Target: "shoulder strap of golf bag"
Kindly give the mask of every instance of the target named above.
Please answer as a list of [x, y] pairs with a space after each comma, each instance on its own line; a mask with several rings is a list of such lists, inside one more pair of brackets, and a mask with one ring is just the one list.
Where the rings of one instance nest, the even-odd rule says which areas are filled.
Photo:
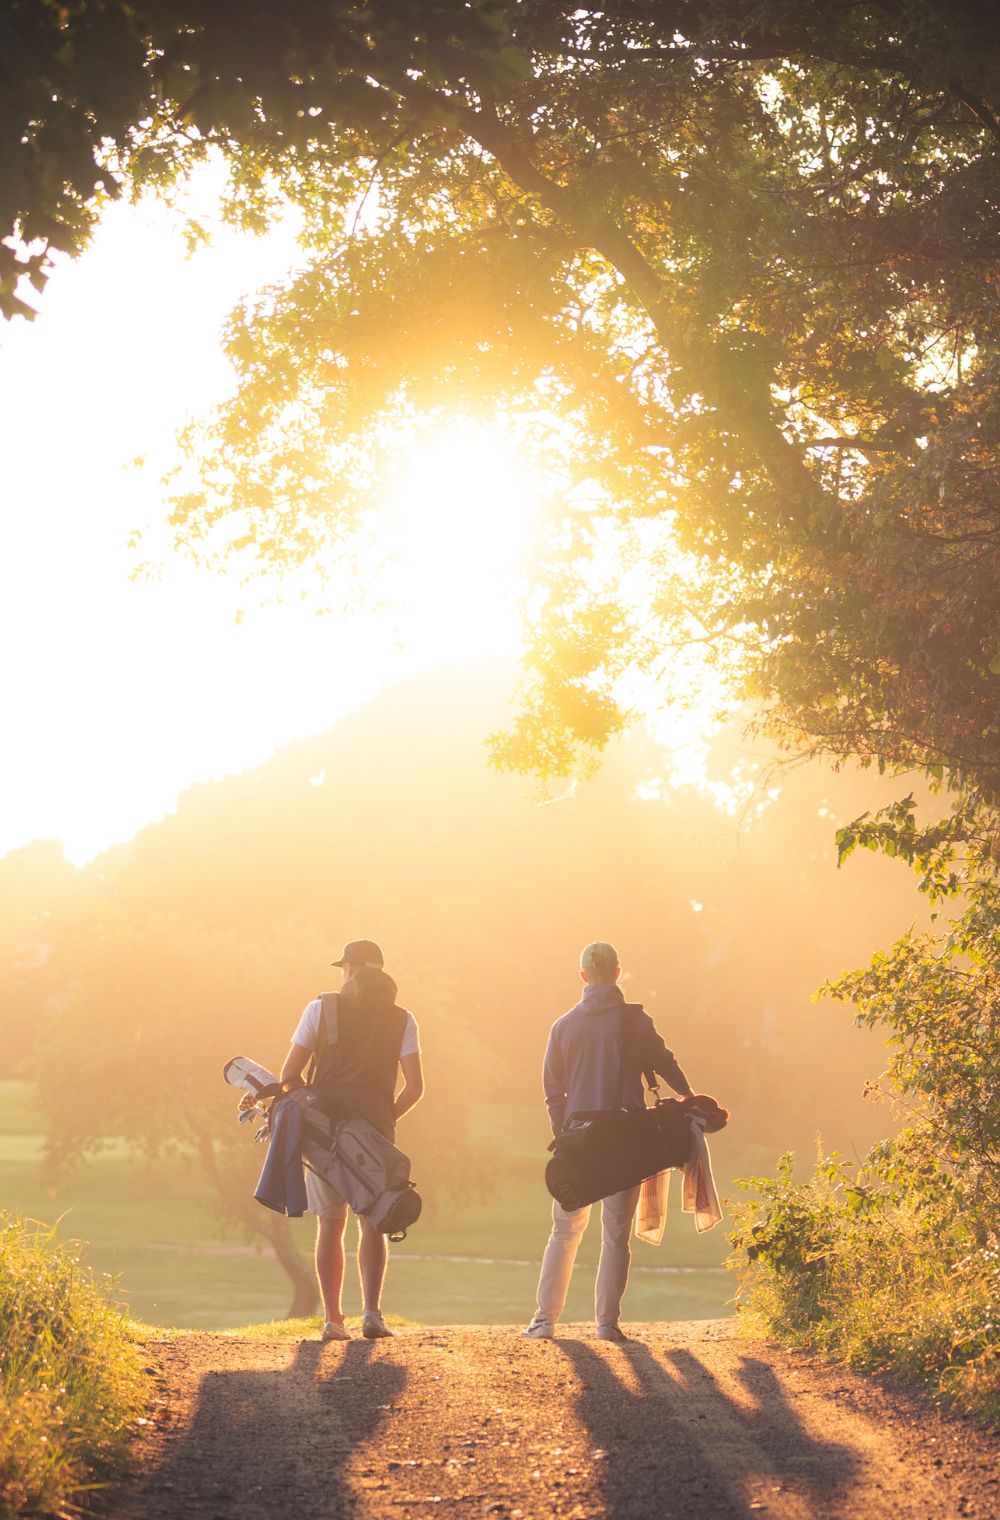
[[308, 1085], [314, 1085], [317, 1076], [321, 1060], [330, 1046], [337, 1044], [339, 1037], [339, 1014], [338, 1009], [339, 993], [333, 992], [319, 994], [320, 1012], [316, 1047], [310, 1059], [305, 1078]]
[[[619, 1110], [622, 1105], [626, 1075], [633, 1049], [641, 1062], [641, 1039], [640, 1020], [644, 1013], [643, 1005], [626, 1003], [622, 1005], [621, 1016], [620, 1067], [614, 1102], [614, 1107]], [[660, 1102], [657, 1082], [655, 1074], [651, 1069], [645, 1069], [642, 1074], [648, 1089], [654, 1096], [656, 1103]]]

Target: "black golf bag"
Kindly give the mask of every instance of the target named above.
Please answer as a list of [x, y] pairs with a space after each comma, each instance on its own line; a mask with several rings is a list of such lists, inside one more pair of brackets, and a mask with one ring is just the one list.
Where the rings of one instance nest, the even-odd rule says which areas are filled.
[[669, 1168], [685, 1166], [691, 1153], [690, 1109], [680, 1100], [662, 1100], [654, 1107], [629, 1112], [622, 1110], [607, 1112], [565, 1130], [548, 1146], [553, 1156], [546, 1166], [545, 1181], [550, 1193], [566, 1211], [572, 1211], [639, 1184], [644, 1179]]

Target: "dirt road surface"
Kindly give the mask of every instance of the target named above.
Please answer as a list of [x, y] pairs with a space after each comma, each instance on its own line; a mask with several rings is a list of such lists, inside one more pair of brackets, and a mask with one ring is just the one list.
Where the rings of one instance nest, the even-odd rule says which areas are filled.
[[568, 1325], [554, 1342], [525, 1341], [515, 1328], [408, 1330], [387, 1341], [338, 1344], [243, 1341], [223, 1336], [179, 1336], [149, 1345], [161, 1400], [143, 1438], [140, 1471], [108, 1500], [112, 1520], [258, 1520], [281, 1516], [321, 1520], [401, 1520], [407, 1516], [496, 1517], [500, 1520], [738, 1520], [934, 1520], [1000, 1517], [1000, 1441], [918, 1402], [806, 1355], [738, 1339], [727, 1321], [630, 1326], [635, 1338], [627, 1347], [597, 1342], [590, 1327]]

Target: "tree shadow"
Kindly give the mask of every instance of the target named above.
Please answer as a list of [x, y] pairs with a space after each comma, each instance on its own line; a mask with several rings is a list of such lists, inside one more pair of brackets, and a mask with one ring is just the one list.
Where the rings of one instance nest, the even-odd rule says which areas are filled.
[[[345, 1472], [353, 1454], [382, 1425], [407, 1381], [406, 1370], [374, 1355], [372, 1343], [353, 1340], [342, 1347], [313, 1342], [300, 1344], [290, 1364], [275, 1370], [210, 1371], [201, 1382], [193, 1418], [118, 1513], [141, 1515], [144, 1520], [175, 1520], [178, 1515], [206, 1520], [263, 1520], [297, 1514], [321, 1514], [324, 1520], [346, 1519], [357, 1512], [357, 1498]], [[364, 1397], [355, 1394], [355, 1384], [364, 1384]]]
[[859, 1457], [846, 1446], [815, 1439], [807, 1433], [767, 1363], [741, 1354], [734, 1375], [751, 1396], [752, 1404], [732, 1399], [692, 1349], [674, 1348], [657, 1356], [641, 1341], [601, 1352], [585, 1342], [557, 1341], [583, 1383], [577, 1411], [599, 1453], [596, 1463], [609, 1520], [648, 1520], [653, 1513], [704, 1520], [755, 1520], [776, 1492], [799, 1497], [811, 1516], [838, 1516], [859, 1468]]

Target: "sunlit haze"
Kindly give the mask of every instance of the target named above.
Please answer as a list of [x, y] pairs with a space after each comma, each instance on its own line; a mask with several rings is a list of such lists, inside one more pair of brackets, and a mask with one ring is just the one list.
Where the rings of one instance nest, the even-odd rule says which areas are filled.
[[379, 552], [352, 568], [372, 594], [372, 609], [354, 617], [316, 615], [332, 592], [303, 580], [281, 604], [163, 550], [153, 552], [153, 573], [131, 578], [141, 558], [126, 547], [133, 530], [146, 529], [143, 555], [163, 540], [163, 473], [173, 463], [177, 429], [224, 392], [230, 380], [217, 335], [239, 294], [282, 272], [297, 253], [291, 228], [258, 239], [217, 228], [212, 245], [186, 258], [178, 216], [146, 203], [110, 207], [88, 253], [54, 274], [35, 324], [15, 323], [1, 335], [0, 398], [5, 424], [2, 559], [3, 700], [7, 726], [0, 818], [0, 852], [36, 837], [58, 837], [77, 863], [165, 812], [185, 785], [252, 766], [292, 737], [321, 730], [392, 680], [461, 657], [517, 651], [516, 598], [535, 510], [528, 480], [499, 429], [459, 426], [407, 453], [391, 482], [373, 534]]

